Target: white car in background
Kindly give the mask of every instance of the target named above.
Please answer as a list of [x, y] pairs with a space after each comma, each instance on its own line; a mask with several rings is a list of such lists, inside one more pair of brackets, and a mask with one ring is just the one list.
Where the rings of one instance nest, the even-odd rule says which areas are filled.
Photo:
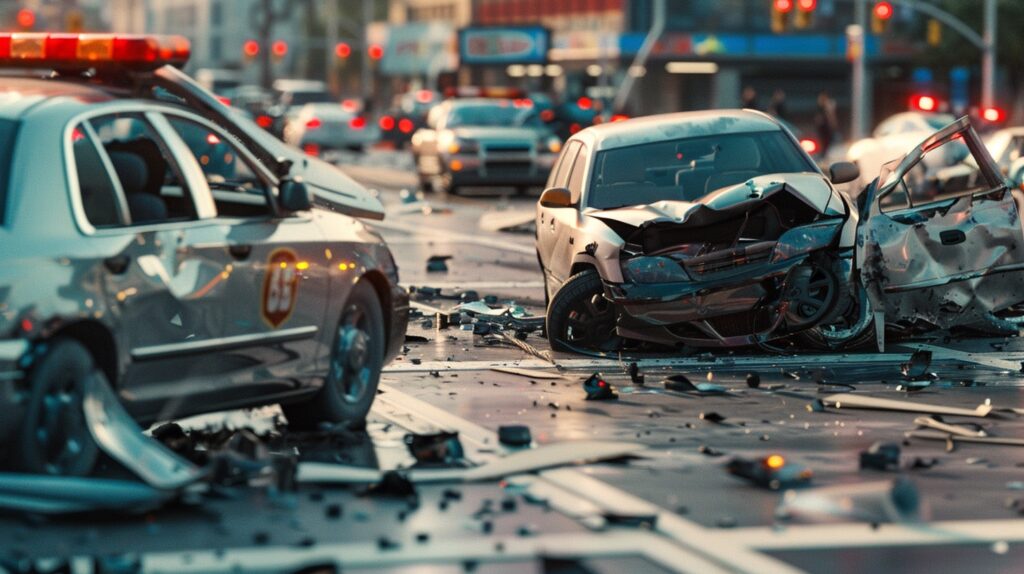
[[863, 187], [879, 175], [883, 164], [903, 156], [933, 133], [954, 122], [956, 118], [952, 114], [917, 111], [897, 113], [881, 122], [874, 131], [871, 137], [855, 141], [847, 151], [846, 160], [858, 166], [860, 171], [860, 180], [849, 188], [852, 196], [858, 195]]

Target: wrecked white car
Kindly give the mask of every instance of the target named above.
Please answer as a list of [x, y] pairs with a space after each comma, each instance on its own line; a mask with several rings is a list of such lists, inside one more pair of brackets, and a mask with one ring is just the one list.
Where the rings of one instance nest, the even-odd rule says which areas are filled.
[[[769, 116], [752, 111], [714, 111], [663, 115], [599, 126], [582, 131], [567, 143], [537, 207], [537, 245], [548, 297], [547, 334], [558, 350], [614, 350], [637, 340], [672, 346], [759, 346], [781, 337], [799, 336], [803, 345], [816, 348], [861, 345], [877, 337], [873, 324], [884, 313], [883, 324], [952, 326], [970, 324], [1005, 328], [1013, 316], [1014, 290], [988, 293], [981, 284], [1011, 279], [981, 279], [1006, 267], [1022, 243], [1020, 219], [1011, 193], [966, 120], [952, 124], [905, 158], [878, 186], [871, 185], [861, 210], [833, 186], [859, 178], [855, 165], [836, 163], [825, 177], [788, 131]], [[921, 159], [930, 152], [948, 155], [940, 170]], [[900, 195], [893, 190], [910, 185], [911, 190]], [[913, 169], [927, 164], [927, 176]], [[900, 205], [896, 198], [914, 196]]]

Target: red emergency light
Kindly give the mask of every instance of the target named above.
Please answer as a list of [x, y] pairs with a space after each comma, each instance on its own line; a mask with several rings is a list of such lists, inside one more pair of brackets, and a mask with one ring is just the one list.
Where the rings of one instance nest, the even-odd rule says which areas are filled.
[[183, 66], [190, 58], [190, 45], [188, 40], [181, 36], [155, 36], [133, 35], [45, 33], [0, 33], [0, 67], [21, 67], [67, 69], [112, 68], [126, 68], [149, 70], [165, 65]]
[[982, 115], [983, 119], [992, 123], [998, 123], [1004, 121], [1006, 117], [1005, 111], [996, 107], [991, 107], [983, 110]]
[[921, 95], [912, 97], [911, 104], [912, 108], [922, 111], [931, 112], [936, 111], [938, 107], [938, 102], [936, 98], [928, 95]]

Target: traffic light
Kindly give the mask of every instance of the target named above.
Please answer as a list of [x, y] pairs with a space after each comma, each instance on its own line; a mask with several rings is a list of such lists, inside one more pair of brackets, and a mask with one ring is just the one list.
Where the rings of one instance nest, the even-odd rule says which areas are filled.
[[36, 20], [36, 15], [34, 11], [27, 8], [23, 8], [18, 11], [16, 15], [16, 21], [19, 28], [23, 30], [30, 30], [35, 26]]
[[244, 56], [248, 59], [252, 59], [256, 57], [259, 53], [260, 49], [259, 43], [254, 40], [248, 40], [243, 43], [242, 50]]
[[383, 57], [384, 51], [383, 47], [378, 44], [371, 44], [368, 48], [368, 56], [373, 60], [379, 60]]
[[784, 32], [787, 28], [789, 16], [793, 9], [793, 4], [794, 0], [772, 0], [772, 16], [771, 27], [773, 32], [778, 33]]
[[935, 97], [928, 95], [916, 95], [911, 98], [911, 108], [919, 111], [932, 112], [937, 111], [938, 107], [938, 101]]
[[804, 29], [810, 27], [813, 21], [814, 12], [817, 6], [817, 0], [797, 0], [797, 9], [794, 24], [797, 29]]
[[941, 22], [935, 19], [929, 19], [927, 26], [927, 41], [928, 45], [935, 47], [941, 44], [942, 40], [942, 27]]
[[351, 47], [348, 43], [340, 42], [336, 44], [334, 52], [336, 57], [340, 59], [346, 59], [350, 56], [352, 51]]
[[276, 60], [280, 60], [287, 54], [288, 50], [288, 43], [282, 40], [277, 40], [272, 43], [271, 48], [271, 52]]
[[891, 3], [883, 0], [875, 3], [872, 12], [872, 32], [875, 34], [883, 34], [887, 29], [889, 23], [894, 13], [894, 9]]

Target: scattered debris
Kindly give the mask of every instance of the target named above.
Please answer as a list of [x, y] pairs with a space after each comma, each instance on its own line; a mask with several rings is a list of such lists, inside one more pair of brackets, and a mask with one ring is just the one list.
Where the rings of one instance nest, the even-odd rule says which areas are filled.
[[918, 488], [908, 479], [902, 477], [894, 480], [853, 484], [845, 484], [801, 490], [790, 490], [785, 493], [775, 513], [780, 520], [803, 520], [813, 522], [840, 522], [854, 520], [875, 524], [915, 522], [920, 520]]
[[702, 411], [699, 415], [700, 419], [707, 422], [719, 424], [724, 422], [728, 418], [716, 412], [712, 411], [706, 413]]
[[502, 211], [489, 211], [480, 215], [478, 224], [480, 229], [486, 231], [499, 232], [497, 231], [516, 233], [534, 233], [536, 226], [535, 222], [536, 214], [531, 210], [506, 210]]
[[728, 390], [723, 386], [705, 382], [693, 384], [685, 375], [679, 374], [674, 374], [666, 377], [663, 381], [664, 388], [667, 390], [686, 393], [695, 393], [701, 395], [716, 395], [725, 394]]
[[746, 376], [746, 384], [749, 388], [756, 389], [760, 387], [761, 381], [761, 376], [757, 373], [748, 373]]
[[545, 371], [513, 367], [492, 367], [491, 370], [495, 372], [517, 375], [531, 378], [547, 380], [556, 380], [565, 378], [562, 374]]
[[633, 384], [637, 386], [645, 386], [645, 376], [641, 372], [637, 363], [635, 362], [631, 362], [628, 367], [627, 371]]
[[932, 357], [932, 352], [925, 350], [918, 350], [911, 355], [909, 361], [900, 365], [900, 371], [904, 378], [909, 381], [924, 381], [930, 378], [938, 378], [928, 372], [931, 365]]
[[849, 393], [830, 395], [821, 399], [824, 405], [838, 408], [846, 408], [884, 410], [919, 413], [974, 417], [988, 417], [995, 410], [991, 404], [983, 404], [973, 409], [935, 405], [906, 401], [887, 399]]
[[776, 454], [772, 454], [764, 457], [753, 459], [738, 457], [731, 459], [725, 467], [730, 474], [746, 480], [758, 486], [774, 490], [804, 486], [810, 482], [813, 474], [809, 468], [787, 462], [783, 456]]
[[898, 470], [900, 463], [901, 448], [898, 444], [892, 443], [875, 442], [866, 450], [861, 452], [859, 456], [859, 464], [861, 469], [867, 469], [883, 471], [894, 470]]
[[968, 436], [952, 434], [945, 432], [926, 430], [916, 430], [905, 433], [906, 438], [929, 440], [942, 440], [955, 446], [955, 443], [961, 443], [984, 444], [996, 446], [1024, 446], [1024, 438], [999, 437], [989, 436]]
[[399, 472], [392, 470], [384, 473], [381, 477], [380, 481], [367, 487], [362, 494], [365, 496], [375, 496], [410, 499], [419, 497], [413, 484], [406, 476]]
[[498, 430], [499, 442], [507, 446], [516, 447], [524, 447], [529, 446], [532, 442], [532, 438], [530, 428], [525, 425], [501, 425]]
[[586, 400], [614, 400], [618, 399], [618, 394], [615, 389], [611, 384], [604, 380], [603, 375], [596, 372], [583, 382], [583, 389], [586, 394]]
[[0, 477], [0, 509], [39, 514], [65, 514], [95, 511], [115, 511], [133, 513], [147, 512], [163, 505], [174, 497], [174, 493], [158, 489], [135, 481], [90, 477], [49, 476], [45, 475], [2, 473]]
[[706, 456], [713, 457], [719, 457], [725, 455], [722, 451], [706, 445], [700, 445], [698, 448], [698, 452]]
[[426, 266], [426, 271], [431, 272], [446, 272], [449, 270], [446, 262], [454, 257], [450, 255], [433, 255], [428, 258]]
[[442, 431], [432, 434], [406, 434], [404, 440], [411, 454], [420, 465], [450, 465], [461, 461], [465, 454], [457, 433]]
[[914, 419], [914, 423], [920, 427], [929, 428], [945, 432], [949, 434], [968, 437], [984, 437], [988, 436], [985, 430], [979, 425], [975, 423], [963, 423], [953, 424], [945, 422], [938, 415], [929, 417], [918, 417]]

